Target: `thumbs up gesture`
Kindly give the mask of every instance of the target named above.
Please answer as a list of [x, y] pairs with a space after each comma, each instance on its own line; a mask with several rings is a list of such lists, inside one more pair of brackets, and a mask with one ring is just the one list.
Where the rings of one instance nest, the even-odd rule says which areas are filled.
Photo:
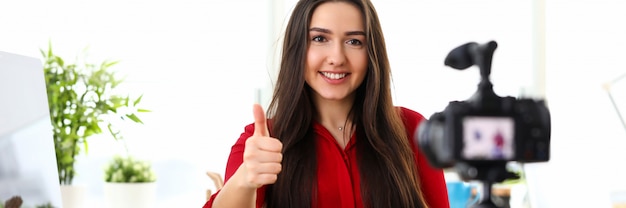
[[253, 106], [254, 121], [255, 129], [253, 135], [246, 140], [245, 148], [244, 151], [242, 168], [244, 168], [245, 175], [244, 179], [246, 186], [253, 188], [258, 188], [264, 185], [276, 183], [278, 173], [283, 169], [281, 164], [282, 160], [282, 144], [278, 139], [270, 137], [266, 118], [263, 109], [258, 103]]

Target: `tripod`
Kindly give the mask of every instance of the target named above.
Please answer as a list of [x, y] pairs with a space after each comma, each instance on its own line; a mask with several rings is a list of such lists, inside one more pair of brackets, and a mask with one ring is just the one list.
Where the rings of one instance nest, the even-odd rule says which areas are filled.
[[475, 180], [479, 182], [482, 186], [482, 191], [480, 195], [480, 200], [474, 205], [470, 208], [498, 208], [498, 206], [493, 202], [491, 198], [492, 194], [492, 188], [493, 184], [501, 182], [507, 179], [514, 179], [519, 178], [517, 175], [511, 172], [506, 169], [506, 162], [496, 162], [498, 163], [480, 164], [474, 164], [460, 163], [455, 166], [459, 175], [463, 180]]

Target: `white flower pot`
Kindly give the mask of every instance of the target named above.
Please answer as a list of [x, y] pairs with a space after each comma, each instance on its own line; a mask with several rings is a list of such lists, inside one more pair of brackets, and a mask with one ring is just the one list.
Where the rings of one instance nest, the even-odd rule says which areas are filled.
[[156, 182], [146, 183], [108, 183], [108, 182], [104, 184], [104, 188], [105, 204], [107, 208], [153, 208], [155, 203], [156, 195]]
[[61, 192], [62, 202], [63, 208], [83, 208], [85, 207], [86, 187], [82, 185], [61, 185], [60, 188]]

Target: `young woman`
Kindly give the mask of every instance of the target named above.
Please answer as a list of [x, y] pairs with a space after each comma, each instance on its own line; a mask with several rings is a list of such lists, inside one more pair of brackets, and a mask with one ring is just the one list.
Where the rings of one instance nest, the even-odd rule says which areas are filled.
[[270, 207], [274, 208], [337, 207], [409, 208], [418, 207], [442, 208], [449, 207], [446, 187], [442, 171], [431, 168], [424, 155], [420, 152], [412, 138], [417, 126], [424, 118], [417, 112], [401, 107], [393, 107], [390, 86], [390, 69], [382, 31], [375, 9], [369, 0], [300, 0], [292, 13], [285, 34], [281, 65], [273, 98], [268, 111], [268, 120], [259, 104], [253, 107], [255, 122], [247, 126], [232, 149], [226, 169], [224, 187], [212, 196], [204, 207]]

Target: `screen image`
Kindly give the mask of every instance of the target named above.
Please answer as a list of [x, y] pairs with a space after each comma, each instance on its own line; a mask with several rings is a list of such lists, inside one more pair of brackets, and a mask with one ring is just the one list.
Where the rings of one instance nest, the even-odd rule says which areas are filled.
[[514, 120], [509, 117], [494, 117], [472, 116], [463, 117], [462, 123], [463, 127], [463, 141], [464, 145], [462, 149], [462, 157], [467, 160], [511, 160], [514, 156]]

